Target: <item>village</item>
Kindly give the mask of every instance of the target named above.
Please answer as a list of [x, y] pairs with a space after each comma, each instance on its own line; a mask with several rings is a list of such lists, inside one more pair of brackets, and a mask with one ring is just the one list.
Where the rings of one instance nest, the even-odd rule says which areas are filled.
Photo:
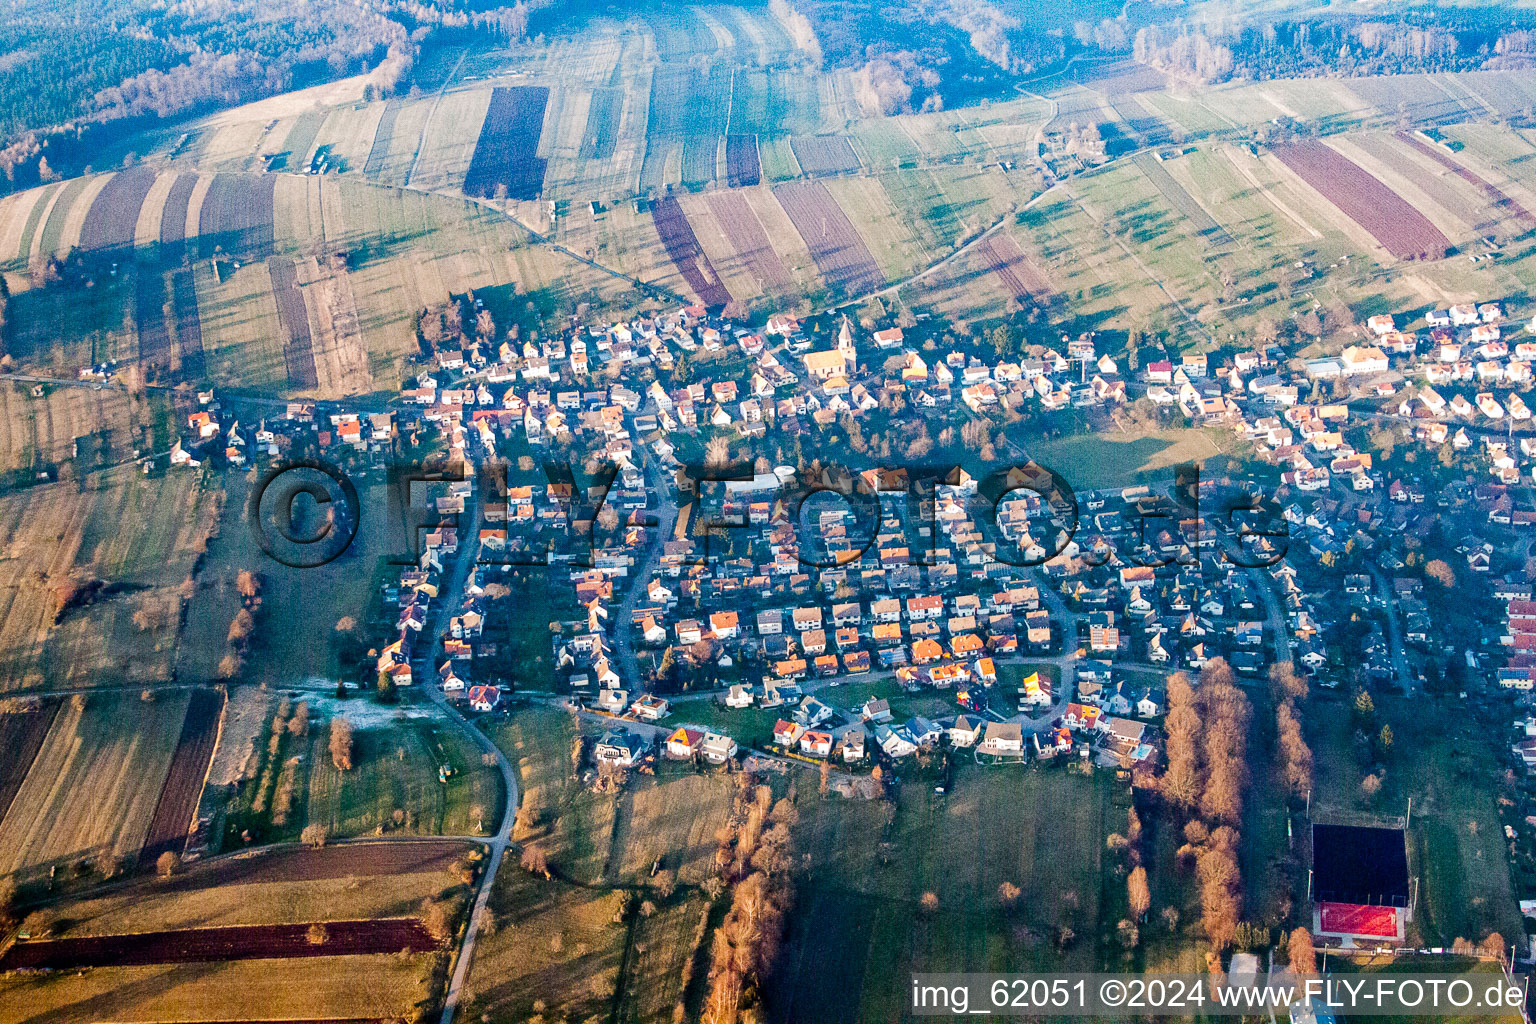
[[[512, 693], [559, 696], [603, 728], [594, 763], [627, 769], [655, 755], [722, 765], [747, 751], [865, 771], [941, 750], [992, 762], [1078, 757], [1126, 771], [1157, 771], [1164, 676], [1221, 662], [1253, 686], [1273, 663], [1290, 662], [1322, 687], [1359, 691], [1511, 691], [1528, 704], [1536, 681], [1536, 624], [1525, 530], [1536, 522], [1521, 482], [1536, 454], [1536, 434], [1520, 434], [1536, 341], [1518, 341], [1498, 301], [1426, 311], [1419, 330], [1404, 317], [1375, 315], [1337, 357], [1295, 359], [1285, 347], [1160, 359], [1100, 352], [1090, 335], [1000, 358], [983, 344], [941, 353], [932, 323], [862, 329], [844, 314], [813, 325], [776, 315], [757, 331], [694, 306], [536, 341], [501, 330], [471, 295], [422, 315], [426, 366], [385, 410], [291, 401], [243, 425], [213, 392], [201, 392], [170, 466], [272, 464], [301, 451], [376, 470], [406, 447], [459, 467], [502, 462], [505, 472], [437, 484], [427, 503], [440, 519], [383, 592], [395, 624], [371, 652], [379, 686], [429, 685], [478, 713], [496, 712]], [[1244, 456], [1179, 494], [1171, 468], [1146, 483], [1073, 491], [1068, 467], [1035, 467], [1015, 425], [1057, 414], [1104, 426], [1137, 412], [1230, 436]], [[482, 672], [485, 625], [509, 613], [508, 581], [530, 570], [569, 580], [573, 616], [549, 624], [549, 678]], [[1009, 464], [992, 496], [961, 460], [921, 489], [917, 472], [867, 463], [933, 462], [968, 449]], [[1522, 723], [1516, 758], [1536, 765], [1536, 740]], [[838, 687], [852, 682], [886, 695], [839, 701]], [[589, 479], [533, 469], [564, 458]], [[450, 565], [470, 565], [458, 590], [448, 585]], [[1264, 522], [1239, 525], [1233, 507]]]

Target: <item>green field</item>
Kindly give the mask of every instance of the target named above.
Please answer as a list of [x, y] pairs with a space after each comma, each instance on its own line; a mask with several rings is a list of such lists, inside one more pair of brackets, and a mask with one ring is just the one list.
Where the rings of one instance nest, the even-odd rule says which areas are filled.
[[[809, 867], [797, 880], [796, 904], [785, 954], [786, 968], [775, 975], [771, 1000], [793, 1019], [882, 1022], [902, 1018], [913, 971], [1091, 970], [1099, 963], [1098, 946], [1109, 876], [1101, 837], [1121, 825], [1112, 777], [1087, 778], [1065, 769], [1025, 770], [1009, 767], [962, 769], [947, 797], [916, 781], [903, 786], [894, 817], [888, 823], [880, 803], [802, 799], [797, 848], [809, 856]], [[1016, 910], [1003, 911], [996, 892], [1002, 882], [1017, 884], [1023, 892]], [[1070, 928], [1075, 935], [1060, 953], [1055, 942], [1058, 928]], [[919, 902], [930, 891], [938, 898], [937, 910], [926, 911]]]

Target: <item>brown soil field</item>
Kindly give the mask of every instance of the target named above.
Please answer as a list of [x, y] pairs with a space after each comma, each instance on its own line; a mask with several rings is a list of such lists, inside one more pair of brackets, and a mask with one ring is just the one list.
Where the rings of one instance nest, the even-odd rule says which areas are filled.
[[274, 257], [268, 261], [273, 293], [284, 332], [283, 345], [284, 360], [290, 385], [300, 388], [314, 388], [318, 382], [313, 350], [313, 342], [304, 295], [299, 286], [298, 273], [295, 262], [286, 258]]
[[197, 871], [171, 880], [170, 888], [214, 885], [228, 885], [283, 881], [315, 881], [327, 879], [444, 871], [466, 851], [466, 843], [452, 840], [426, 841], [376, 843], [350, 843], [315, 849], [291, 847], [209, 862]]
[[1427, 218], [1380, 181], [1344, 156], [1321, 142], [1308, 140], [1277, 147], [1273, 151], [1283, 163], [1348, 217], [1367, 231], [1397, 259], [1442, 258], [1452, 244]]
[[670, 258], [699, 300], [707, 306], [723, 306], [731, 301], [731, 297], [701, 248], [683, 209], [675, 198], [667, 197], [656, 202], [651, 209], [657, 231]]
[[80, 246], [85, 249], [99, 250], [133, 246], [140, 209], [156, 179], [156, 172], [148, 168], [135, 167], [113, 175], [96, 197], [84, 221], [80, 236]]
[[199, 801], [218, 735], [225, 697], [218, 691], [199, 689], [192, 692], [182, 729], [139, 859], [140, 867], [152, 867], [164, 852], [182, 853]]
[[885, 279], [864, 241], [825, 186], [818, 182], [790, 182], [775, 187], [773, 191], [809, 249], [818, 268], [829, 287], [849, 295], [857, 295], [881, 287]]
[[1015, 299], [1044, 304], [1052, 294], [1052, 290], [1044, 275], [1028, 258], [1011, 236], [998, 232], [979, 242], [974, 250], [988, 271], [996, 275]]
[[119, 863], [131, 863], [141, 849], [179, 737], [189, 697], [164, 692], [154, 702], [141, 701], [137, 693], [116, 693], [69, 701], [56, 718], [0, 828], [0, 872], [16, 873], [24, 882], [88, 858], [102, 871]]
[[438, 945], [419, 919], [324, 921], [325, 941], [312, 943], [307, 933], [311, 923], [226, 927], [23, 942], [13, 945], [0, 959], [0, 972], [22, 969], [65, 970], [96, 966], [132, 966], [254, 959], [278, 959], [429, 951]]
[[2, 821], [22, 784], [56, 716], [60, 702], [56, 700], [18, 702], [17, 706], [0, 713], [0, 821]]
[[498, 187], [502, 187], [506, 198], [517, 200], [535, 200], [542, 189], [547, 160], [537, 156], [549, 91], [545, 86], [520, 86], [494, 89], [463, 185], [465, 194], [490, 198], [497, 197]]
[[726, 238], [738, 254], [741, 262], [757, 280], [764, 291], [788, 292], [792, 283], [788, 273], [771, 243], [765, 230], [745, 198], [736, 193], [721, 192], [708, 195], [710, 210]]

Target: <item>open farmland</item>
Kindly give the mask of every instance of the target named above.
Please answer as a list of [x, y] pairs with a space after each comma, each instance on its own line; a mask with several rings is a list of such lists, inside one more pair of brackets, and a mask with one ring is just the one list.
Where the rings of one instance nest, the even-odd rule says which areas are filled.
[[156, 179], [156, 173], [148, 168], [134, 167], [115, 174], [99, 192], [86, 217], [80, 234], [80, 247], [89, 250], [101, 250], [132, 247], [135, 241], [136, 228], [140, 210]]
[[668, 197], [656, 201], [652, 208], [652, 214], [657, 231], [670, 258], [692, 290], [706, 306], [722, 306], [731, 301], [731, 297], [724, 287], [709, 260], [705, 255], [685, 214], [675, 198]]
[[97, 936], [25, 942], [14, 945], [0, 958], [0, 971], [23, 969], [64, 970], [95, 966], [139, 966], [170, 963], [223, 962], [241, 960], [394, 953], [405, 951], [417, 953], [435, 948], [437, 944], [418, 919], [324, 922], [325, 938], [321, 943], [309, 940], [307, 924], [235, 926], [109, 936]]
[[1043, 305], [1047, 303], [1052, 293], [1048, 282], [1043, 275], [1029, 260], [1011, 236], [1004, 232], [997, 232], [980, 241], [975, 248], [976, 256], [986, 271], [997, 276], [1012, 297], [1019, 302], [1031, 301]]
[[199, 211], [200, 250], [207, 256], [219, 251], [250, 256], [262, 256], [273, 248], [273, 196], [276, 180], [273, 175], [249, 175], [223, 173], [213, 176]]
[[287, 258], [275, 257], [267, 262], [273, 293], [283, 331], [283, 356], [289, 386], [300, 389], [314, 388], [318, 382], [315, 365], [312, 334], [304, 294], [300, 289], [295, 261]]
[[860, 162], [848, 139], [843, 136], [795, 136], [789, 140], [796, 159], [805, 174], [814, 177], [847, 173], [859, 170]]
[[401, 108], [401, 99], [391, 98], [385, 104], [377, 125], [363, 169], [363, 173], [370, 178], [377, 178], [383, 173], [393, 139], [394, 127]]
[[59, 708], [58, 700], [33, 700], [29, 701], [13, 701], [0, 711], [0, 821], [4, 820], [6, 814], [46, 737]]
[[463, 184], [465, 194], [489, 198], [503, 197], [514, 200], [535, 200], [542, 191], [546, 160], [537, 155], [549, 90], [544, 87], [497, 87], [493, 92]]
[[761, 181], [761, 170], [758, 149], [758, 140], [756, 135], [732, 134], [726, 137], [726, 147], [725, 151], [728, 186], [733, 187], [756, 185]]
[[1169, 173], [1157, 157], [1147, 154], [1139, 154], [1134, 159], [1135, 164], [1168, 202], [1191, 222], [1198, 233], [1213, 247], [1226, 247], [1234, 244], [1232, 239], [1200, 204]]
[[136, 271], [134, 283], [135, 291], [134, 318], [138, 342], [137, 359], [151, 376], [168, 364], [171, 356], [170, 330], [165, 314], [167, 302], [166, 279], [155, 269], [147, 265]]
[[804, 241], [829, 289], [849, 295], [857, 295], [881, 287], [886, 281], [864, 241], [825, 186], [817, 182], [791, 182], [776, 186], [773, 191]]
[[176, 748], [146, 836], [139, 863], [152, 866], [163, 853], [181, 854], [196, 813], [219, 731], [224, 704], [224, 693], [203, 689], [192, 690]]
[[117, 888], [70, 897], [29, 913], [25, 924], [35, 934], [58, 938], [238, 926], [290, 924], [323, 920], [401, 918], [417, 912], [423, 899], [444, 896], [462, 884], [455, 868], [464, 863], [472, 848], [465, 843], [420, 841], [407, 843], [362, 843], [316, 849], [285, 846], [189, 863], [169, 879], [144, 877]]
[[203, 353], [202, 326], [198, 310], [194, 277], [189, 269], [181, 268], [172, 272], [170, 278], [174, 331], [174, 359], [185, 379], [200, 379], [207, 369]]
[[656, 191], [670, 184], [680, 183], [695, 189], [717, 181], [717, 162], [721, 136], [727, 131], [726, 117], [730, 106], [732, 73], [729, 67], [718, 64], [703, 70], [689, 65], [663, 63], [654, 68], [650, 84], [645, 154], [639, 181], [641, 191]]
[[[986, 768], [962, 771], [952, 794], [937, 797], [926, 784], [904, 787], [894, 816], [884, 825], [879, 804], [838, 799], [801, 801], [795, 851], [808, 857], [809, 866], [796, 880], [796, 912], [792, 915], [782, 969], [773, 979], [773, 1003], [787, 1019], [878, 1022], [905, 1019], [907, 980], [914, 971], [1093, 970], [1106, 870], [1103, 840], [1115, 812], [1110, 780], [1053, 769], [1022, 774]], [[1018, 885], [1024, 892], [1012, 919], [999, 907], [996, 892], [1003, 881]], [[1060, 953], [1048, 936], [1064, 925], [1078, 936]], [[925, 915], [918, 904], [925, 891], [936, 894], [939, 909]]]
[[165, 199], [158, 235], [166, 248], [167, 257], [174, 260], [180, 259], [184, 251], [187, 234], [189, 203], [200, 179], [194, 174], [179, 174], [175, 178]]
[[709, 195], [708, 201], [711, 213], [742, 265], [753, 277], [762, 291], [777, 294], [787, 293], [791, 286], [790, 277], [748, 201], [740, 193], [718, 192]]
[[1478, 189], [1497, 212], [1514, 219], [1528, 228], [1536, 227], [1536, 214], [1532, 214], [1527, 208], [1500, 189], [1484, 180], [1474, 172], [1458, 163], [1442, 151], [1409, 133], [1399, 133], [1396, 138]]
[[1395, 257], [1402, 260], [1443, 258], [1450, 248], [1450, 241], [1421, 214], [1378, 180], [1335, 150], [1320, 142], [1307, 140], [1277, 147], [1274, 152], [1286, 166], [1368, 232]]
[[123, 863], [132, 864], [140, 853], [180, 735], [189, 697], [184, 694], [164, 693], [155, 701], [142, 701], [137, 693], [111, 693], [73, 699], [59, 712], [0, 828], [0, 872], [26, 883], [86, 859], [98, 872], [107, 873]]
[[[174, 590], [190, 572], [195, 548], [206, 538], [215, 505], [188, 475], [148, 479], [129, 466], [100, 475], [84, 492], [66, 483], [40, 486], [0, 497], [0, 526], [9, 542], [0, 569], [0, 661], [4, 667], [7, 690], [37, 689], [44, 683], [89, 686], [119, 682], [160, 682], [168, 679], [178, 631], [174, 619], [157, 622], [142, 631], [131, 619], [145, 603], [174, 601]], [[55, 611], [65, 596], [73, 603], [56, 621]]]
[[218, 963], [95, 968], [82, 972], [21, 973], [0, 978], [0, 1024], [93, 1024], [105, 1018], [121, 1024], [193, 1024], [197, 1022], [249, 1020], [255, 1000], [270, 1021], [386, 1021], [408, 1016], [427, 994], [429, 981], [439, 968], [438, 954], [413, 956], [310, 957], [279, 961], [253, 960]]
[[624, 92], [620, 88], [598, 88], [592, 92], [589, 102], [587, 116], [578, 153], [580, 160], [606, 160], [612, 158], [617, 143], [624, 104]]

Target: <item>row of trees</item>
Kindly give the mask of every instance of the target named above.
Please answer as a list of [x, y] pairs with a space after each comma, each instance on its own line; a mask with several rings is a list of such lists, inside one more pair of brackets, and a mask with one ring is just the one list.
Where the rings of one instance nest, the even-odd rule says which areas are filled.
[[792, 897], [790, 846], [790, 828], [799, 815], [788, 796], [774, 803], [771, 790], [749, 774], [739, 776], [731, 823], [719, 830], [716, 866], [721, 878], [730, 888], [730, 908], [711, 941], [708, 996], [701, 1017], [703, 1024], [731, 1024], [760, 1017], [757, 989], [775, 963]]
[[237, 573], [236, 586], [240, 606], [232, 620], [226, 636], [227, 650], [218, 667], [218, 677], [223, 680], [231, 680], [240, 674], [257, 624], [257, 615], [261, 606], [261, 580], [259, 575], [249, 570], [242, 569]]
[[1218, 657], [1207, 664], [1201, 672], [1198, 692], [1184, 673], [1176, 673], [1168, 679], [1167, 754], [1168, 769], [1162, 780], [1162, 794], [1179, 813], [1190, 816], [1184, 831], [1186, 844], [1180, 848], [1181, 860], [1194, 860], [1200, 885], [1202, 924], [1213, 947], [1219, 951], [1232, 943], [1241, 915], [1243, 894], [1237, 856], [1244, 792], [1248, 779], [1246, 748], [1251, 709], [1226, 662]]

